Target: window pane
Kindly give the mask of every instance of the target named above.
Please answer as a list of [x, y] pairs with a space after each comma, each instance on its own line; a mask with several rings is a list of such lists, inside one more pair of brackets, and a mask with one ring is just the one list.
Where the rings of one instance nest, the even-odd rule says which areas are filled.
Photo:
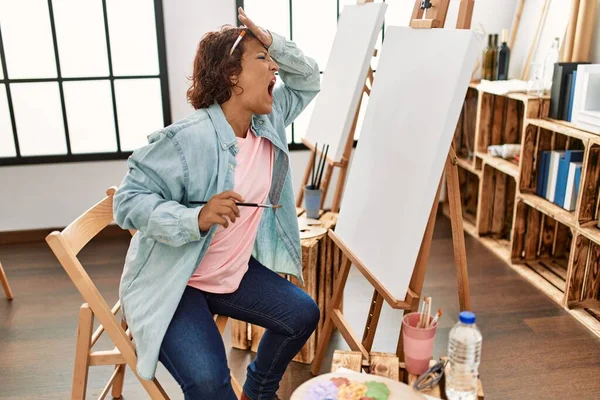
[[287, 128], [286, 126], [286, 134], [287, 142], [288, 144], [292, 143], [292, 125], [294, 124], [290, 124]]
[[8, 105], [5, 85], [0, 85], [0, 157], [12, 157], [16, 156], [16, 152], [15, 147], [12, 127]]
[[67, 150], [60, 99], [58, 82], [43, 82], [41, 83], [23, 83], [10, 85], [19, 143], [20, 151], [23, 156], [66, 154]]
[[336, 0], [304, 0], [293, 2], [293, 39], [307, 56], [316, 60], [322, 72], [326, 69], [326, 65], [337, 28], [337, 21], [336, 17], [337, 9], [337, 5]]
[[13, 79], [32, 78], [56, 78], [57, 74], [47, 0], [9, 1], [0, 1], [0, 22], [7, 65], [8, 77]]
[[106, 0], [112, 60], [113, 74], [117, 76], [146, 75], [159, 75], [159, 70], [156, 29], [155, 24], [154, 4], [153, 0]]
[[88, 153], [111, 152], [117, 151], [116, 135], [110, 81], [103, 80], [101, 81], [89, 81], [67, 82], [63, 83], [71, 149], [72, 153]]
[[130, 151], [147, 144], [147, 136], [153, 132], [164, 127], [160, 81], [159, 79], [129, 79], [125, 80], [115, 80], [115, 87], [118, 121], [121, 146], [122, 151]]
[[[295, 143], [302, 143], [302, 138], [304, 137], [310, 121], [314, 107], [318, 97], [318, 95], [310, 102], [300, 115], [298, 116], [294, 122], [294, 135]], [[322, 85], [323, 78], [323, 74], [321, 74], [320, 78]]]
[[102, 5], [101, 0], [53, 0], [53, 7], [61, 70], [61, 76], [66, 77], [108, 76], [109, 72]]
[[249, 17], [258, 25], [264, 28], [276, 33], [289, 39], [290, 35], [289, 0], [244, 0], [244, 10]]
[[302, 143], [302, 138], [304, 137], [310, 121], [314, 107], [315, 101], [314, 99], [296, 119], [294, 123], [294, 138], [296, 143]]

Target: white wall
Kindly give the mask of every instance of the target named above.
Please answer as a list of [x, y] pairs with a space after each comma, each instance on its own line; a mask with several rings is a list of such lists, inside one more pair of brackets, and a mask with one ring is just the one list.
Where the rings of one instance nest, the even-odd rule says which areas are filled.
[[[109, 186], [118, 185], [126, 171], [126, 161], [116, 161], [8, 167], [0, 167], [0, 231], [8, 231], [57, 227], [65, 226], [100, 198]], [[222, 24], [235, 23], [235, 0], [212, 1], [208, 0], [163, 0], [164, 9], [171, 108], [174, 120], [184, 117], [192, 110], [187, 103], [185, 94], [188, 86], [187, 76], [191, 75], [192, 62], [196, 47], [201, 37], [206, 31], [216, 29]], [[308, 152], [293, 152], [291, 158], [295, 190], [299, 189], [300, 182], [309, 156]], [[592, 46], [592, 61], [600, 64], [600, 1], [598, 7]], [[475, 16], [481, 15], [481, 20], [485, 20], [487, 14], [477, 10]], [[332, 194], [336, 184], [336, 174], [329, 189]], [[498, 30], [506, 24], [501, 23]], [[332, 200], [330, 194], [327, 204]]]

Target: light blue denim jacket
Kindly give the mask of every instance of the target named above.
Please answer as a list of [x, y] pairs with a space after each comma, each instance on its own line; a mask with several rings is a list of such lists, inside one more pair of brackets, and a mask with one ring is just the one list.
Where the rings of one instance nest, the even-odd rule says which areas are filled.
[[[156, 370], [161, 343], [188, 281], [205, 254], [215, 231], [216, 225], [207, 232], [199, 232], [198, 217], [201, 207], [191, 206], [188, 201], [207, 201], [214, 195], [234, 188], [235, 157], [239, 149], [237, 139], [220, 106], [216, 103], [207, 108], [197, 110], [188, 117], [149, 135], [149, 144], [135, 151], [128, 160], [129, 170], [114, 197], [114, 219], [121, 228], [139, 230], [132, 239], [127, 254], [119, 292], [124, 312], [135, 342], [138, 359], [137, 372], [143, 379], [153, 379]], [[272, 34], [273, 42], [268, 51], [280, 67], [279, 75], [284, 84], [275, 88], [272, 114], [266, 115], [254, 115], [251, 124], [255, 134], [272, 142], [275, 156], [269, 202], [283, 205], [279, 210], [265, 209], [259, 227], [252, 255], [264, 265], [279, 273], [290, 274], [302, 281], [302, 266], [299, 234], [285, 128], [295, 119], [320, 90], [319, 69], [315, 61], [305, 56], [293, 43], [278, 35]]]

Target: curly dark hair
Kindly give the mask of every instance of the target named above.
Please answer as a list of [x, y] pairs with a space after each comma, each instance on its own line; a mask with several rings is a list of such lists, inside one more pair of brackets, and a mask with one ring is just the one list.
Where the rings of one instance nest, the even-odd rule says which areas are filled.
[[[193, 75], [189, 79], [193, 82], [187, 93], [187, 98], [190, 104], [196, 109], [208, 107], [216, 101], [221, 104], [230, 99], [233, 87], [237, 86], [237, 82], [232, 81], [230, 77], [239, 75], [242, 69], [241, 62], [245, 47], [244, 43], [251, 39], [259, 40], [249, 29], [225, 25], [218, 31], [209, 32], [203, 36], [198, 46], [193, 65]], [[236, 48], [233, 54], [229, 55], [232, 46], [243, 29], [247, 32]]]

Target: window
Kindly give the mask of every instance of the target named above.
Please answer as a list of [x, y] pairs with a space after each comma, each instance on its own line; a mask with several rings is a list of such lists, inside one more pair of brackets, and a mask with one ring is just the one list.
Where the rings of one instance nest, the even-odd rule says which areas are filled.
[[161, 0], [28, 0], [28, 1], [0, 1], [0, 165], [12, 165], [36, 163], [123, 159], [130, 155], [132, 150], [145, 144], [149, 133], [171, 123], [166, 70], [166, 57]]
[[[275, 32], [297, 43], [304, 53], [317, 61], [322, 74], [326, 67], [328, 58], [337, 28], [337, 18], [343, 10], [343, 6], [357, 4], [356, 0], [236, 0], [236, 7], [242, 6], [250, 17], [259, 25]], [[408, 25], [415, 1], [405, 0], [387, 0], [388, 8], [386, 15], [386, 23], [396, 25]], [[288, 129], [288, 142], [291, 149], [305, 149], [301, 139], [308, 126], [315, 100], [307, 108]], [[357, 126], [355, 139], [358, 138], [368, 99], [368, 95], [363, 95]], [[385, 33], [385, 26], [377, 41], [376, 49], [380, 49]], [[377, 57], [374, 57], [370, 66], [375, 70], [377, 66]]]

